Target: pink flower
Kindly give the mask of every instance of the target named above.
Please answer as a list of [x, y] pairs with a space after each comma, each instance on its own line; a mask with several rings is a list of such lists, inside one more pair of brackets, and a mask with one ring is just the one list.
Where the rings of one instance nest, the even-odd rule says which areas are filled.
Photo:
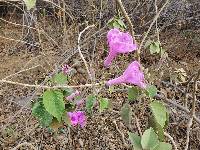
[[85, 112], [81, 111], [76, 111], [78, 112], [68, 112], [68, 116], [70, 117], [71, 123], [73, 126], [77, 126], [79, 124], [81, 127], [82, 129], [86, 124], [86, 119]]
[[109, 45], [109, 53], [105, 61], [104, 60], [104, 65], [105, 67], [109, 67], [110, 66], [112, 61], [118, 54], [122, 53], [126, 53], [134, 51], [137, 49], [137, 45], [133, 43], [133, 39], [131, 35], [129, 33], [125, 33], [121, 32], [117, 29], [112, 29], [108, 32], [107, 36], [107, 40]]
[[77, 117], [76, 112], [68, 112], [68, 117], [69, 115], [71, 123], [74, 127], [75, 126], [79, 123], [78, 115]]
[[142, 71], [140, 69], [140, 65], [137, 61], [133, 61], [124, 72], [123, 75], [122, 75], [119, 77], [108, 81], [106, 84], [108, 86], [124, 83], [128, 83], [136, 85], [142, 88], [146, 88], [146, 84], [144, 79], [144, 75]]
[[64, 74], [68, 74], [70, 72], [70, 68], [69, 65], [65, 64], [62, 68], [62, 70]]

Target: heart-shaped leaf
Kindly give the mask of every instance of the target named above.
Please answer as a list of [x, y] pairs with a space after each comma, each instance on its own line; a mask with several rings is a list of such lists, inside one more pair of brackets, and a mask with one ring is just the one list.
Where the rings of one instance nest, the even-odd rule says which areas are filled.
[[103, 98], [101, 99], [100, 100], [100, 109], [99, 107], [100, 111], [101, 112], [108, 108], [109, 104], [109, 100], [107, 98]]
[[64, 105], [63, 97], [64, 97], [62, 92], [54, 90], [48, 90], [44, 92], [43, 97], [43, 103], [46, 110], [52, 115], [60, 122], [65, 108], [65, 103]]
[[133, 101], [137, 99], [140, 93], [139, 89], [136, 87], [130, 87], [132, 88], [128, 88], [128, 99], [129, 101]]
[[86, 100], [86, 108], [89, 113], [91, 113], [94, 106], [95, 100], [96, 102], [96, 97], [93, 95], [89, 95]]
[[27, 10], [29, 10], [35, 7], [36, 3], [36, 0], [24, 0], [25, 4], [27, 8]]
[[150, 46], [150, 53], [153, 54], [158, 53], [156, 54], [160, 53], [161, 49], [160, 51], [160, 43], [158, 42], [152, 42]]
[[162, 129], [165, 125], [165, 123], [167, 119], [167, 111], [165, 107], [161, 102], [157, 101], [153, 101], [150, 105], [152, 112], [157, 123], [161, 125]]
[[162, 142], [160, 142], [159, 145], [158, 145], [152, 150], [172, 150], [172, 145], [168, 143]]
[[62, 84], [66, 84], [68, 81], [68, 76], [67, 76], [62, 72], [61, 72], [57, 74], [53, 77], [53, 81], [56, 83], [61, 85]]
[[48, 112], [46, 110], [44, 107], [44, 106], [41, 100], [40, 100], [36, 102], [35, 102], [32, 108], [32, 115], [39, 119], [40, 124], [45, 127], [50, 125], [51, 121], [52, 123], [53, 116]]
[[149, 85], [146, 89], [149, 97], [153, 98], [157, 93], [157, 89], [156, 86], [152, 85]]
[[157, 136], [153, 129], [154, 128], [150, 128], [146, 130], [145, 131], [142, 136], [141, 140], [141, 144], [143, 149], [154, 149], [159, 143], [158, 137]]
[[131, 121], [132, 114], [132, 110], [130, 105], [127, 103], [126, 104], [125, 103], [121, 109], [121, 115], [122, 119], [127, 126], [129, 126]]
[[134, 149], [135, 150], [142, 150], [141, 141], [141, 137], [134, 133], [129, 132], [129, 134], [128, 132], [129, 138]]
[[159, 141], [164, 141], [164, 130], [161, 126], [161, 125], [156, 122], [158, 121], [156, 121], [154, 116], [150, 116], [149, 120], [149, 124], [151, 128], [152, 127], [158, 136]]

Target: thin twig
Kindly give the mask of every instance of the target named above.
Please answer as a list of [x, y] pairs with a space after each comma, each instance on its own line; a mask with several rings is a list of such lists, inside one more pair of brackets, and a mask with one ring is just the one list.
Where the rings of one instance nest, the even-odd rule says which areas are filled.
[[[133, 29], [133, 25], [124, 7], [121, 0], [116, 0], [116, 2], [119, 6], [121, 11], [122, 11], [123, 15], [128, 23], [129, 25], [129, 29], [133, 39], [133, 41], [136, 45], [137, 43], [135, 39], [134, 34], [135, 34]], [[138, 61], [140, 62], [140, 52], [139, 48], [136, 52], [136, 56]]]
[[133, 38], [134, 43], [136, 43], [136, 41], [134, 35], [135, 34], [133, 29], [133, 25], [124, 7], [121, 0], [116, 0], [116, 1], [119, 6], [121, 11], [122, 11], [123, 15], [128, 23], [129, 25], [129, 29], [131, 34]]
[[23, 143], [21, 143], [11, 150], [17, 150], [21, 147], [23, 146], [27, 146], [31, 149], [36, 150], [36, 149], [31, 143], [25, 142]]
[[[185, 107], [178, 104], [172, 100], [170, 100], [167, 98], [158, 94], [155, 96], [155, 97], [159, 99], [161, 99], [168, 103], [169, 103], [183, 111], [189, 114], [190, 114], [190, 111], [186, 108]], [[199, 125], [200, 123], [200, 119], [196, 117], [198, 116], [194, 115], [194, 119]]]
[[[159, 18], [157, 18], [155, 23], [156, 25], [157, 38], [160, 43], [159, 31], [158, 27], [158, 23], [157, 19]], [[157, 0], [155, 0], [154, 5], [155, 5], [156, 15], [158, 13]]]
[[87, 64], [87, 62], [84, 57], [81, 51], [80, 42], [81, 37], [84, 32], [88, 29], [95, 26], [96, 25], [90, 25], [92, 26], [87, 26], [84, 30], [79, 33], [78, 40], [78, 49], [80, 56], [83, 61], [86, 68], [88, 74], [91, 81], [92, 83], [92, 76], [90, 72], [89, 68]]
[[185, 82], [186, 86], [184, 93], [184, 107], [188, 108], [187, 107], [188, 93], [189, 85], [192, 80], [196, 74], [197, 73], [194, 74]]
[[137, 116], [136, 115], [135, 113], [134, 115], [135, 119], [137, 128], [140, 136], [142, 136], [142, 129], [141, 131], [139, 120]]
[[66, 85], [58, 85], [54, 86], [40, 85], [28, 84], [17, 82], [6, 80], [2, 79], [1, 81], [0, 79], [0, 83], [5, 83], [9, 84], [22, 86], [27, 87], [41, 89], [50, 89], [65, 88], [79, 88], [90, 87], [95, 86], [99, 86], [103, 83], [86, 84], [82, 85], [72, 85], [74, 86]]
[[[170, 86], [182, 93], [184, 94], [186, 92], [183, 90], [179, 87], [178, 86], [178, 85], [173, 84], [169, 82], [163, 81], [160, 82], [162, 83], [166, 86]], [[187, 97], [188, 95], [188, 98], [193, 98], [192, 95], [188, 93]], [[189, 83], [194, 83], [192, 81]], [[196, 101], [200, 102], [199, 100]], [[198, 84], [198, 81], [197, 82]]]
[[164, 132], [164, 135], [169, 138], [171, 142], [174, 147], [174, 150], [178, 150], [175, 142], [173, 138], [174, 137], [172, 137], [166, 132]]
[[188, 150], [189, 146], [190, 136], [191, 127], [193, 123], [193, 121], [195, 114], [196, 102], [197, 98], [196, 97], [197, 85], [197, 81], [200, 75], [200, 70], [199, 68], [197, 75], [194, 79], [193, 95], [192, 107], [190, 113], [190, 118], [187, 125], [187, 130], [186, 143], [185, 150]]
[[147, 31], [145, 35], [144, 34], [144, 38], [143, 38], [138, 50], [140, 52], [143, 45], [147, 37], [151, 30], [151, 29], [158, 18], [160, 14], [164, 9], [168, 3], [169, 1], [170, 0], [166, 0], [166, 1], [162, 7], [158, 12], [154, 18]]
[[114, 120], [112, 121], [115, 126], [116, 129], [120, 135], [122, 139], [124, 146], [125, 147], [128, 149], [131, 147], [126, 143], [124, 134], [122, 133], [118, 127], [118, 126], [115, 120]]
[[29, 45], [35, 47], [40, 47], [38, 45], [26, 42], [27, 41], [13, 39], [8, 37], [0, 36], [0, 38], [11, 41], [15, 41], [15, 42]]
[[23, 72], [24, 72], [34, 69], [38, 67], [40, 67], [40, 65], [38, 65], [25, 69], [21, 70], [13, 74], [9, 75], [2, 79], [5, 80], [9, 78], [17, 75]]

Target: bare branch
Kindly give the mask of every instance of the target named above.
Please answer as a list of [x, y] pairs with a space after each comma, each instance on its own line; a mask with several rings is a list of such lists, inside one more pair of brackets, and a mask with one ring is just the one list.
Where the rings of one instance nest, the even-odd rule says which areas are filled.
[[80, 42], [81, 37], [84, 32], [88, 29], [92, 27], [94, 27], [94, 25], [90, 25], [92, 26], [87, 26], [84, 30], [79, 33], [78, 40], [78, 49], [80, 56], [83, 61], [86, 68], [88, 74], [91, 81], [92, 83], [92, 76], [90, 72], [89, 68], [85, 59], [81, 51]]
[[144, 34], [144, 38], [143, 38], [138, 50], [140, 52], [143, 45], [147, 37], [151, 30], [151, 29], [158, 18], [160, 14], [164, 9], [167, 5], [169, 1], [170, 0], [166, 0], [165, 4], [164, 4], [160, 10], [158, 12], [154, 18], [147, 31], [145, 35]]
[[196, 97], [197, 85], [197, 81], [200, 75], [200, 70], [199, 68], [197, 75], [194, 79], [193, 95], [192, 107], [190, 113], [190, 118], [187, 125], [187, 132], [186, 143], [185, 150], [188, 150], [189, 146], [190, 134], [191, 127], [193, 123], [193, 121], [195, 114], [195, 110], [197, 98]]
[[174, 147], [174, 150], [178, 150], [175, 142], [173, 138], [174, 137], [172, 137], [166, 132], [164, 132], [164, 135], [169, 138], [172, 143]]
[[[133, 41], [136, 45], [137, 43], [135, 39], [134, 34], [135, 34], [133, 29], [133, 25], [124, 7], [121, 1], [122, 0], [116, 0], [116, 2], [119, 6], [121, 11], [122, 11], [123, 15], [127, 21], [129, 25], [129, 29], [133, 39]], [[138, 49], [136, 52], [137, 61], [138, 60], [140, 63], [140, 53]]]
[[7, 80], [2, 80], [4, 79], [0, 80], [0, 83], [5, 83], [9, 84], [22, 86], [27, 87], [33, 88], [44, 89], [49, 89], [64, 88], [82, 88], [86, 87], [99, 86], [102, 84], [105, 84], [103, 83], [96, 83], [92, 84], [76, 85], [73, 86], [65, 85], [49, 86], [42, 85], [24, 84], [26, 83], [15, 82]]

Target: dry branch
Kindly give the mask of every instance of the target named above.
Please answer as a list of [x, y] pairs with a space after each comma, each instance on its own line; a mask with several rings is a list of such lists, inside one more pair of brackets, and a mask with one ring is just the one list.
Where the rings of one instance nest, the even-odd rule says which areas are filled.
[[[123, 15], [128, 23], [129, 24], [129, 28], [131, 35], [133, 39], [133, 42], [136, 44], [137, 43], [135, 39], [134, 34], [135, 34], [133, 29], [133, 25], [124, 7], [121, 1], [122, 0], [116, 0], [116, 1], [119, 6], [121, 11], [122, 11]], [[136, 56], [138, 61], [140, 62], [140, 52], [139, 48], [136, 52]]]
[[190, 113], [190, 118], [187, 125], [187, 132], [186, 143], [185, 150], [188, 150], [190, 138], [190, 134], [192, 123], [193, 125], [193, 121], [195, 114], [195, 110], [197, 98], [196, 97], [197, 85], [197, 81], [200, 75], [200, 69], [199, 69], [197, 74], [195, 78], [194, 79], [193, 95], [192, 107]]

